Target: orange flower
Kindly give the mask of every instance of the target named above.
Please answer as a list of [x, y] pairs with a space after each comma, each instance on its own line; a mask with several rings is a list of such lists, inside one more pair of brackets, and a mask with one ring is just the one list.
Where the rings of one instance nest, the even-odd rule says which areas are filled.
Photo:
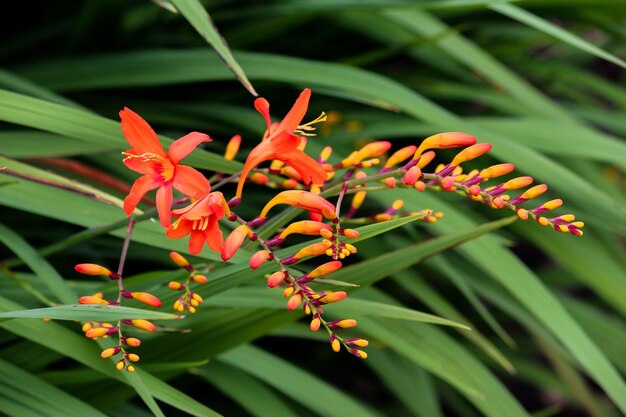
[[263, 116], [268, 127], [266, 135], [262, 142], [251, 151], [244, 165], [237, 188], [236, 197], [241, 198], [242, 191], [245, 180], [250, 171], [262, 162], [272, 160], [279, 160], [294, 168], [305, 184], [313, 183], [322, 184], [327, 180], [327, 174], [319, 163], [299, 149], [303, 138], [295, 134], [307, 110], [311, 90], [307, 88], [300, 95], [289, 112], [281, 122], [272, 124], [269, 112], [269, 103], [263, 98], [255, 99], [255, 107]]
[[205, 242], [213, 251], [220, 252], [223, 247], [223, 236], [218, 224], [219, 219], [230, 214], [228, 207], [221, 192], [212, 192], [184, 208], [172, 211], [172, 215], [179, 218], [168, 227], [165, 234], [170, 238], [182, 238], [190, 233], [189, 246], [189, 252], [193, 254], [200, 253]]
[[158, 187], [156, 199], [160, 223], [166, 228], [170, 223], [170, 213], [172, 198], [172, 187], [193, 198], [197, 198], [207, 194], [210, 190], [210, 185], [207, 179], [199, 172], [193, 168], [178, 163], [197, 147], [200, 143], [212, 141], [208, 135], [196, 132], [189, 133], [171, 144], [166, 154], [155, 132], [146, 121], [130, 109], [126, 108], [120, 112], [122, 132], [132, 149], [124, 152], [125, 157], [123, 161], [128, 168], [143, 175], [136, 180], [124, 202], [124, 210], [129, 216], [147, 192]]

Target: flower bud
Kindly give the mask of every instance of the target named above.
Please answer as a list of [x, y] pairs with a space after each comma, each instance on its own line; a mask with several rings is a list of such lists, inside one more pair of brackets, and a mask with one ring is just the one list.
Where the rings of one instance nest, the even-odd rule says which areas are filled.
[[204, 275], [200, 274], [196, 274], [191, 277], [191, 281], [192, 281], [198, 284], [205, 284], [207, 281], [208, 283], [208, 278]]
[[151, 294], [144, 292], [132, 292], [131, 294], [132, 298], [145, 304], [149, 306], [157, 308], [161, 306], [162, 304], [161, 300], [155, 296]]
[[240, 135], [234, 135], [229, 141], [226, 147], [225, 153], [224, 155], [224, 159], [228, 160], [232, 160], [235, 158], [240, 146], [241, 142], [242, 139]]
[[173, 251], [169, 253], [170, 259], [178, 266], [182, 268], [187, 269], [190, 267], [190, 264], [186, 258], [182, 255], [176, 252]]
[[297, 308], [302, 302], [302, 295], [300, 294], [295, 294], [290, 298], [288, 302], [287, 307], [289, 310], [293, 310]]
[[110, 270], [100, 265], [88, 263], [80, 264], [75, 266], [75, 270], [80, 273], [86, 275], [111, 277], [114, 274]]
[[154, 324], [147, 320], [141, 319], [130, 320], [130, 324], [137, 328], [150, 332], [154, 332], [156, 328]]
[[102, 351], [101, 356], [103, 359], [116, 355], [121, 351], [121, 349], [118, 345], [117, 347], [114, 347], [106, 349]]
[[265, 250], [260, 250], [253, 254], [249, 261], [249, 263], [250, 267], [254, 270], [261, 266], [263, 263], [269, 259], [269, 253]]
[[273, 288], [280, 284], [285, 278], [286, 277], [284, 272], [282, 271], [277, 271], [270, 275], [268, 279], [267, 283], [270, 288]]

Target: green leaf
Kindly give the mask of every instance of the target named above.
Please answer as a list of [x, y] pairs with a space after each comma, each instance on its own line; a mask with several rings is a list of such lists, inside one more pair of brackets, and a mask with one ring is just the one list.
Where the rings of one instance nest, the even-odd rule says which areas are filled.
[[614, 55], [607, 52], [593, 44], [581, 38], [566, 30], [561, 28], [546, 20], [512, 4], [496, 4], [488, 6], [493, 10], [543, 32], [560, 40], [576, 48], [624, 68], [626, 68], [626, 62]]
[[211, 18], [201, 3], [197, 0], [170, 0], [178, 10], [189, 22], [196, 30], [215, 50], [224, 61], [228, 68], [234, 73], [237, 78], [252, 95], [256, 96], [258, 95], [239, 64], [235, 59], [226, 43], [217, 30]]
[[69, 305], [35, 309], [17, 311], [5, 312], [0, 313], [0, 319], [15, 318], [47, 318], [59, 320], [100, 321], [114, 321], [124, 319], [139, 319], [164, 320], [181, 319], [179, 315], [164, 313], [160, 312], [127, 307], [106, 305]]
[[[299, 367], [291, 364], [280, 358], [253, 346], [244, 345], [220, 355], [219, 360], [252, 375], [281, 392], [295, 401], [324, 416], [333, 417], [342, 417], [349, 416], [370, 417], [379, 415], [361, 402], [348, 396], [332, 386], [303, 370]], [[210, 365], [205, 370], [210, 373]]]
[[3, 360], [0, 360], [0, 380], [4, 389], [1, 389], [5, 393], [5, 389], [13, 390], [11, 397], [14, 402], [19, 398], [23, 398], [25, 402], [25, 406], [31, 407], [43, 416], [74, 416], [78, 417], [91, 416], [106, 416], [105, 414], [73, 396], [72, 396], [37, 377]]

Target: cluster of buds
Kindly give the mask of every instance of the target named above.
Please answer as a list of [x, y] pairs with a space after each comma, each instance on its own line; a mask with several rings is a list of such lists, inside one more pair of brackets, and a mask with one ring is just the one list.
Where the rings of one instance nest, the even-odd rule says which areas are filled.
[[178, 266], [189, 272], [189, 274], [184, 282], [174, 281], [169, 282], [168, 287], [172, 290], [177, 291], [181, 291], [184, 293], [174, 302], [173, 309], [178, 312], [188, 311], [192, 314], [196, 312], [196, 308], [203, 302], [203, 298], [197, 293], [190, 290], [191, 284], [205, 284], [208, 280], [206, 276], [192, 266], [185, 257], [178, 253], [172, 251], [170, 254], [170, 259]]
[[[105, 338], [112, 336], [117, 336], [116, 345], [105, 349], [101, 353], [102, 358], [120, 357], [116, 363], [116, 369], [134, 372], [136, 368], [131, 364], [140, 360], [139, 355], [126, 351], [130, 347], [138, 347], [141, 343], [139, 338], [125, 336], [126, 332], [124, 328], [134, 328], [153, 333], [157, 327], [151, 322], [143, 319], [121, 319], [116, 325], [106, 322], [90, 321], [85, 323], [82, 328], [85, 336], [92, 339]], [[91, 295], [79, 297], [79, 304], [113, 305], [120, 305], [122, 298], [133, 299], [151, 307], [157, 308], [161, 306], [161, 300], [155, 296], [146, 292], [128, 291], [123, 288], [121, 274], [113, 273], [106, 268], [96, 264], [79, 264], [74, 267], [77, 272], [87, 275], [96, 276], [103, 276], [118, 281], [118, 292], [117, 301], [107, 300], [101, 292]]]
[[[580, 236], [583, 224], [569, 214], [549, 218], [545, 214], [561, 205], [561, 200], [552, 200], [531, 208], [520, 207], [548, 190], [546, 185], [535, 186], [516, 196], [505, 194], [532, 184], [532, 177], [520, 177], [492, 186], [484, 186], [485, 182], [513, 171], [512, 164], [502, 164], [464, 174], [461, 165], [486, 153], [491, 149], [491, 144], [477, 144], [474, 136], [456, 132], [441, 133], [427, 138], [418, 145], [406, 146], [386, 156], [393, 146], [389, 141], [377, 141], [366, 144], [338, 162], [331, 164], [332, 148], [325, 147], [316, 159], [305, 153], [308, 138], [314, 135], [315, 125], [328, 119], [325, 114], [308, 123], [302, 123], [312, 91], [305, 89], [280, 123], [271, 120], [268, 100], [259, 97], [253, 104], [265, 121], [266, 130], [261, 140], [249, 153], [240, 173], [230, 176], [216, 171], [214, 178], [220, 181], [213, 186], [203, 174], [191, 167], [181, 164], [181, 160], [202, 143], [212, 141], [207, 134], [192, 132], [173, 142], [166, 152], [152, 128], [137, 114], [128, 109], [121, 111], [122, 130], [131, 148], [123, 153], [125, 166], [144, 175], [136, 180], [124, 202], [124, 210], [129, 217], [147, 192], [156, 188], [156, 204], [160, 222], [166, 229], [166, 235], [173, 240], [189, 236], [189, 253], [198, 255], [206, 245], [228, 262], [247, 239], [261, 246], [249, 259], [250, 268], [256, 269], [266, 262], [274, 262], [278, 268], [267, 277], [268, 287], [282, 287], [290, 311], [301, 307], [310, 320], [311, 331], [318, 331], [322, 326], [328, 332], [332, 349], [339, 352], [342, 346], [355, 357], [366, 358], [366, 353], [358, 348], [367, 347], [368, 341], [358, 338], [342, 338], [337, 331], [357, 326], [354, 319], [325, 320], [322, 316], [324, 306], [347, 298], [345, 291], [318, 291], [310, 286], [341, 268], [345, 258], [356, 253], [358, 249], [348, 240], [359, 238], [359, 232], [340, 224], [363, 224], [388, 221], [395, 218], [416, 215], [422, 222], [435, 222], [444, 215], [430, 209], [404, 210], [404, 202], [398, 199], [383, 211], [354, 218], [369, 192], [387, 188], [409, 188], [422, 192], [428, 190], [455, 192], [497, 208], [510, 208], [522, 219], [533, 218], [542, 225]], [[203, 270], [197, 270], [180, 254], [171, 252], [171, 260], [190, 273], [183, 282], [169, 282], [170, 289], [184, 293], [174, 304], [175, 311], [195, 313], [203, 298], [189, 288], [193, 284], [204, 284], [207, 280]], [[247, 222], [233, 211], [242, 201], [245, 182], [282, 190], [263, 207], [258, 217]], [[120, 280], [118, 301], [105, 300], [101, 295], [83, 297], [81, 301], [100, 304], [118, 304], [122, 298], [132, 298], [155, 307], [161, 302], [150, 294], [123, 290], [121, 276], [98, 266], [82, 267], [86, 273]], [[277, 230], [280, 225], [268, 225], [263, 234], [254, 231], [267, 223], [269, 213], [275, 206], [284, 204], [308, 212], [309, 219], [294, 221], [273, 237], [265, 241], [260, 235]], [[122, 354], [121, 367], [137, 358], [124, 352], [120, 325], [127, 324], [150, 330], [143, 322], [123, 320], [116, 326], [93, 322], [86, 331], [101, 338], [119, 331], [120, 345], [105, 351], [107, 357]], [[274, 250], [293, 234], [315, 236], [317, 240], [281, 259]], [[448, 164], [440, 165], [432, 172], [423, 172], [436, 155], [432, 149], [464, 148]], [[227, 161], [235, 159], [242, 142], [241, 136], [235, 135], [227, 144], [224, 157]], [[306, 272], [299, 263], [317, 256], [327, 256], [332, 259]], [[231, 182], [237, 183], [234, 197], [228, 200], [216, 189]], [[227, 237], [223, 238], [220, 221], [226, 219], [237, 224]], [[178, 202], [190, 203], [185, 207], [172, 209], [174, 189], [186, 196]], [[354, 194], [348, 209], [341, 215], [341, 203], [348, 194]], [[336, 206], [325, 197], [338, 196]], [[326, 283], [341, 284], [327, 278]], [[259, 166], [264, 163], [270, 164], [266, 169]]]

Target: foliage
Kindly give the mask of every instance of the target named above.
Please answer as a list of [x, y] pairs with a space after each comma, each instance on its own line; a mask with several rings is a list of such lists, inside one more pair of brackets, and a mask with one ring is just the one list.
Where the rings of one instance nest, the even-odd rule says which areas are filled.
[[[626, 414], [626, 332], [626, 273], [624, 237], [626, 224], [623, 68], [624, 8], [616, 1], [377, 1], [200, 2], [193, 0], [119, 1], [17, 5], [16, 28], [4, 27], [6, 42], [0, 45], [0, 202], [3, 214], [0, 226], [0, 413], [12, 416], [105, 415], [410, 416], [616, 416]], [[324, 261], [298, 263], [307, 255], [331, 256]], [[288, 303], [266, 285], [284, 288]], [[546, 215], [564, 201], [567, 211]], [[153, 139], [144, 119], [161, 134]]]

